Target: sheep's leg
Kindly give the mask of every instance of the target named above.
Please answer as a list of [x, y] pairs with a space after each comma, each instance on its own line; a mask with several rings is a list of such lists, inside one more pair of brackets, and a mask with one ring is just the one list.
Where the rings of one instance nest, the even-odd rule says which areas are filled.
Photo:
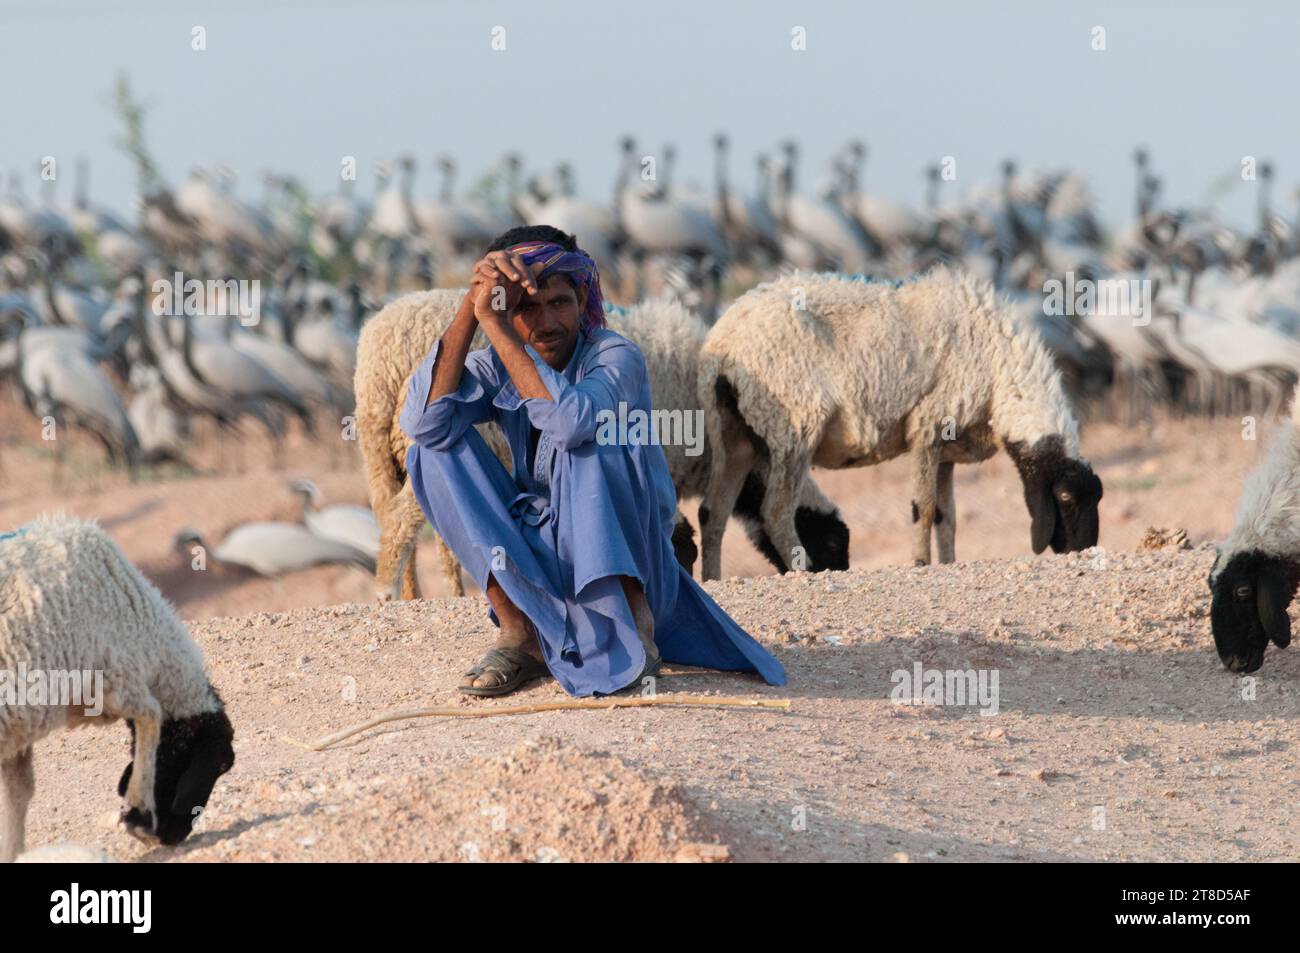
[[935, 536], [937, 545], [938, 561], [945, 564], [955, 562], [955, 536], [957, 519], [955, 506], [954, 477], [955, 464], [951, 462], [941, 462], [938, 468], [937, 490], [938, 508], [936, 516]]
[[797, 532], [795, 517], [799, 491], [809, 467], [808, 459], [801, 453], [773, 453], [767, 473], [767, 487], [761, 508], [763, 523], [773, 546], [788, 570], [802, 571], [808, 569], [810, 560]]
[[161, 709], [153, 699], [148, 699], [146, 713], [129, 715], [134, 727], [134, 755], [131, 775], [125, 795], [126, 809], [122, 812], [121, 819], [133, 835], [146, 834], [151, 836], [156, 834], [158, 827], [158, 814], [155, 802], [155, 777], [157, 749], [160, 740], [161, 722]]
[[438, 536], [436, 542], [437, 557], [451, 596], [460, 597], [464, 595], [464, 588], [461, 576], [461, 566], [455, 555], [442, 538]]
[[380, 524], [381, 536], [376, 568], [376, 595], [380, 602], [399, 598], [419, 598], [418, 582], [414, 576], [413, 554], [419, 531], [424, 519], [408, 480], [396, 494], [376, 506], [376, 515]]
[[[402, 600], [419, 599], [422, 595], [416, 572], [416, 553], [419, 534], [426, 522], [426, 518], [414, 494], [413, 487], [408, 479], [393, 502], [397, 510], [397, 524], [398, 556], [401, 561], [401, 596]], [[459, 595], [464, 593], [460, 587], [459, 566], [448, 551], [448, 557], [452, 559], [453, 570], [450, 574], [453, 594]], [[437, 546], [446, 549], [440, 538]], [[444, 572], [447, 565], [443, 562]]]
[[390, 505], [378, 507], [376, 512], [380, 525], [380, 546], [376, 563], [376, 598], [382, 602], [397, 599], [400, 593], [400, 574], [402, 567], [400, 548], [396, 535], [397, 525], [390, 512]]
[[939, 459], [938, 449], [927, 445], [918, 447], [914, 452], [914, 478], [913, 497], [911, 502], [914, 531], [913, 561], [916, 566], [930, 565], [931, 559], [931, 533], [936, 521]]
[[0, 827], [0, 863], [12, 862], [25, 848], [25, 822], [27, 810], [35, 790], [33, 759], [33, 750], [30, 746], [9, 759], [0, 763], [0, 793], [3, 793], [2, 820]]
[[418, 579], [416, 556], [417, 552], [416, 548], [412, 544], [409, 554], [403, 559], [400, 595], [403, 601], [423, 598]]
[[724, 437], [724, 446], [715, 448], [708, 485], [699, 512], [703, 558], [700, 578], [706, 580], [721, 579], [721, 548], [727, 520], [735, 508], [746, 478], [754, 464], [756, 455], [753, 446], [743, 435], [729, 434]]

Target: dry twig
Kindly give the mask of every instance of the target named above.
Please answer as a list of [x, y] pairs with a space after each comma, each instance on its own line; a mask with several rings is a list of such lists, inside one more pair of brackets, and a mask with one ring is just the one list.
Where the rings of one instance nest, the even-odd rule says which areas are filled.
[[763, 699], [728, 696], [697, 696], [657, 695], [645, 697], [587, 699], [537, 703], [504, 707], [480, 708], [461, 708], [435, 707], [393, 712], [373, 718], [363, 723], [310, 742], [304, 742], [286, 737], [281, 738], [286, 742], [307, 751], [321, 751], [348, 738], [379, 725], [395, 721], [427, 717], [486, 717], [532, 713], [557, 710], [630, 708], [657, 705], [671, 705], [717, 707], [744, 707], [788, 710], [791, 704], [789, 699]]

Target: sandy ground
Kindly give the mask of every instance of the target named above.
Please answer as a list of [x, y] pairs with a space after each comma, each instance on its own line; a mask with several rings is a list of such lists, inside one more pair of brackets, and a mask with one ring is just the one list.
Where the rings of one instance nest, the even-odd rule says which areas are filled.
[[[212, 570], [195, 574], [169, 551], [172, 534], [189, 524], [213, 539], [245, 519], [295, 517], [288, 478], [311, 474], [331, 501], [365, 501], [352, 446], [334, 452], [304, 446], [277, 472], [255, 440], [245, 442], [246, 473], [158, 474], [131, 486], [116, 474], [75, 469], [91, 450], [74, 446], [64, 487], [15, 414], [0, 411], [0, 529], [56, 507], [98, 517], [189, 618], [236, 726], [237, 765], [219, 785], [194, 837], [179, 849], [146, 848], [115, 829], [115, 784], [129, 755], [121, 725], [52, 736], [37, 748], [38, 792], [28, 820], [29, 845], [68, 840], [101, 845], [123, 860], [406, 860], [1295, 860], [1300, 853], [1296, 814], [1300, 658], [1271, 649], [1253, 684], [1227, 674], [1212, 651], [1205, 580], [1216, 539], [1230, 526], [1241, 479], [1267, 441], [1242, 441], [1239, 422], [1156, 423], [1142, 431], [1089, 427], [1084, 446], [1106, 484], [1100, 551], [1066, 556], [1028, 556], [1028, 520], [1012, 468], [1004, 459], [958, 472], [958, 565], [908, 568], [906, 465], [818, 476], [853, 528], [853, 570], [848, 573], [747, 578], [767, 570], [738, 532], [729, 533], [725, 571], [745, 576], [709, 586], [716, 599], [786, 664], [790, 684], [771, 688], [752, 677], [669, 668], [654, 686], [659, 697], [724, 695], [791, 700], [789, 711], [658, 707], [399, 722], [376, 728], [324, 752], [306, 752], [285, 739], [312, 739], [386, 711], [434, 704], [476, 708], [564, 698], [554, 682], [539, 682], [506, 701], [468, 701], [454, 690], [457, 676], [491, 638], [491, 624], [475, 598], [374, 606], [369, 579], [352, 570], [321, 569], [272, 582]], [[892, 699], [898, 676], [923, 670], [971, 670], [998, 679], [997, 714], [982, 715], [978, 705], [899, 704]], [[1195, 549], [1134, 552], [1146, 527], [1185, 527]], [[422, 569], [427, 593], [439, 589], [431, 560]], [[232, 455], [215, 449], [200, 466], [214, 468]]]
[[[38, 791], [28, 826], [32, 844], [66, 840], [100, 844], [122, 859], [168, 860], [359, 859], [670, 859], [688, 845], [722, 845], [735, 860], [1294, 860], [1300, 853], [1296, 815], [1300, 656], [1270, 651], [1249, 702], [1208, 646], [1204, 582], [1213, 551], [1068, 556], [731, 581], [709, 587], [723, 606], [783, 660], [790, 685], [769, 688], [752, 677], [671, 669], [655, 685], [659, 696], [722, 694], [791, 699], [789, 711], [661, 707], [391, 723], [314, 754], [284, 740], [316, 738], [385, 711], [431, 705], [477, 707], [562, 698], [554, 682], [538, 683], [507, 701], [469, 702], [452, 689], [457, 674], [489, 637], [489, 623], [470, 599], [325, 608], [206, 621], [193, 627], [237, 727], [237, 764], [219, 786], [198, 833], [181, 848], [148, 850], [112, 828], [118, 805], [113, 786], [127, 759], [126, 732], [112, 727], [51, 736], [37, 751]], [[977, 707], [892, 702], [893, 672], [925, 668], [998, 672], [998, 712], [985, 717]]]

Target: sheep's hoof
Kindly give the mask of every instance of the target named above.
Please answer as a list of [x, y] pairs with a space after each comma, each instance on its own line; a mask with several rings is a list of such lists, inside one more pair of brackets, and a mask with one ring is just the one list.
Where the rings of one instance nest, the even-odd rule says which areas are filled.
[[928, 560], [916, 559], [914, 561], [914, 567], [924, 567], [929, 565]]
[[144, 811], [134, 806], [123, 811], [120, 817], [120, 822], [129, 834], [137, 839], [149, 844], [157, 844], [159, 840], [157, 829], [157, 821], [152, 811]]

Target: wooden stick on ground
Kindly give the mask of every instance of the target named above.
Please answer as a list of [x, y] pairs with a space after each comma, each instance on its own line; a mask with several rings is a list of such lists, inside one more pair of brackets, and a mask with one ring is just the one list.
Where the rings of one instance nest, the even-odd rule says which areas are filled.
[[350, 737], [382, 724], [400, 720], [428, 717], [487, 717], [575, 709], [607, 709], [641, 707], [655, 705], [672, 705], [714, 707], [744, 707], [789, 710], [791, 703], [789, 699], [762, 699], [727, 696], [713, 696], [661, 695], [663, 696], [569, 700], [502, 707], [480, 708], [462, 708], [436, 707], [393, 712], [380, 716], [309, 743], [286, 737], [281, 738], [286, 742], [307, 751], [321, 751]]

